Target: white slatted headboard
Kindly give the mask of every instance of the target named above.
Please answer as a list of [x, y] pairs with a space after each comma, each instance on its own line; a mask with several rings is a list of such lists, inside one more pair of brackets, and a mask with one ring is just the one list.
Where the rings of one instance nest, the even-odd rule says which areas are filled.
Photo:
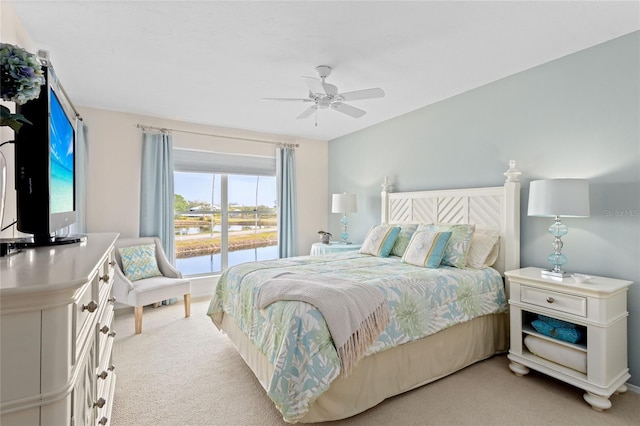
[[382, 202], [382, 214], [381, 223], [386, 224], [423, 223], [475, 224], [477, 228], [500, 230], [500, 253], [494, 268], [501, 272], [520, 268], [520, 172], [515, 169], [515, 161], [511, 161], [509, 170], [503, 174], [507, 177], [504, 186], [492, 187], [392, 193], [386, 180], [381, 194]]

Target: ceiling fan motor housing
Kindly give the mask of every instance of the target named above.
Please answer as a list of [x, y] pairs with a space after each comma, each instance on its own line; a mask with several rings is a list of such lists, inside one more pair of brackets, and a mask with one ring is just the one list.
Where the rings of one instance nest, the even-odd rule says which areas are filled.
[[332, 68], [329, 66], [322, 65], [316, 67], [316, 72], [318, 76], [322, 79], [326, 78], [327, 77], [331, 74]]

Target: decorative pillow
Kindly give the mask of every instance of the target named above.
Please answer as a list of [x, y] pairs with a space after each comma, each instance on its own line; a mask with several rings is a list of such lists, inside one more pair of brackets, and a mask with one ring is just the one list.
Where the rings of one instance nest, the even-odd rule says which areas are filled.
[[378, 225], [371, 228], [366, 237], [360, 249], [360, 253], [383, 257], [388, 257], [400, 231], [400, 227], [388, 225]]
[[118, 248], [122, 262], [123, 271], [128, 279], [132, 281], [163, 275], [159, 270], [155, 254], [155, 244], [143, 245]]
[[441, 232], [450, 231], [452, 234], [447, 245], [441, 264], [462, 268], [466, 266], [466, 260], [470, 245], [475, 229], [475, 225], [465, 224], [433, 224], [429, 225], [420, 225], [417, 231]]
[[402, 262], [418, 266], [429, 268], [438, 268], [441, 262], [448, 242], [453, 232], [434, 232], [420, 231], [414, 233], [406, 250], [402, 258]]
[[497, 259], [499, 248], [499, 232], [492, 230], [477, 229], [472, 237], [469, 250], [467, 256], [467, 266], [476, 269], [483, 269], [494, 264]]
[[402, 257], [404, 254], [415, 231], [417, 230], [418, 224], [404, 224], [399, 228], [401, 228], [397, 238], [391, 251], [390, 255], [395, 256]]

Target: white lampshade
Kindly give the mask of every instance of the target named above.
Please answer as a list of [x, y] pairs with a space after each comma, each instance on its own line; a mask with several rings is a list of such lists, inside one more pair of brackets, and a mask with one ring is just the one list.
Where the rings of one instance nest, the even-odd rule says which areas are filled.
[[528, 211], [529, 216], [553, 217], [557, 216], [568, 217], [588, 217], [590, 213], [589, 186], [587, 179], [550, 179], [546, 180], [531, 181], [530, 185]]
[[353, 213], [357, 212], [357, 203], [356, 194], [351, 194], [344, 193], [340, 194], [332, 194], [332, 213]]

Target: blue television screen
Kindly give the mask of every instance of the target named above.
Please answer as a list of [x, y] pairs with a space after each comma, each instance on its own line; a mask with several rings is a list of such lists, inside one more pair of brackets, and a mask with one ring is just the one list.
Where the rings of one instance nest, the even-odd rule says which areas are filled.
[[74, 210], [74, 132], [73, 127], [66, 115], [54, 91], [50, 90], [50, 105], [50, 194], [50, 213], [56, 213], [69, 212]]

